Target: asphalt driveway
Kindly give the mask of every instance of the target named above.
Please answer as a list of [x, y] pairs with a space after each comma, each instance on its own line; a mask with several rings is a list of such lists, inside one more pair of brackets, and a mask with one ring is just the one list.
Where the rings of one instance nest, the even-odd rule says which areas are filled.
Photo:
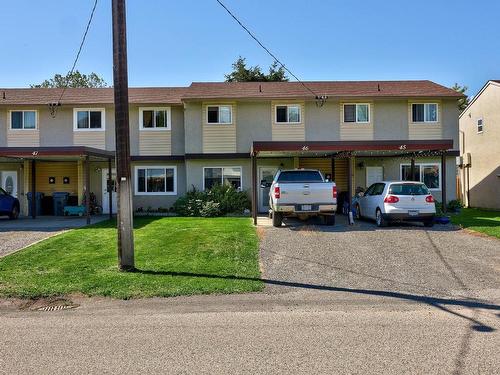
[[378, 295], [404, 293], [409, 295], [460, 298], [481, 298], [500, 301], [500, 240], [473, 235], [450, 226], [437, 226], [430, 228], [413, 225], [393, 226], [386, 228], [377, 228], [374, 223], [361, 221], [352, 226], [347, 225], [345, 218], [340, 217], [334, 227], [304, 223], [297, 220], [289, 220], [281, 229], [270, 226], [261, 227], [261, 257], [263, 276], [268, 281], [266, 290], [270, 293], [292, 293], [305, 294], [322, 291], [326, 295], [337, 290], [345, 293]]

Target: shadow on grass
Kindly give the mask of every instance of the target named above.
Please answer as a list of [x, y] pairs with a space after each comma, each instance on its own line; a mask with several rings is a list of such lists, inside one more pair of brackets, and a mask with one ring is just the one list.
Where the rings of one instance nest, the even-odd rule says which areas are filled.
[[470, 299], [457, 299], [443, 298], [389, 291], [339, 287], [302, 283], [276, 280], [261, 278], [257, 278], [229, 275], [219, 275], [184, 272], [179, 272], [144, 270], [137, 269], [133, 272], [149, 275], [175, 276], [186, 277], [214, 278], [230, 280], [260, 281], [266, 284], [297, 288], [335, 292], [350, 293], [357, 294], [392, 298], [415, 302], [419, 303], [423, 303], [462, 318], [468, 320], [473, 324], [472, 329], [481, 332], [494, 332], [494, 328], [486, 325], [479, 321], [451, 310], [444, 306], [453, 306], [464, 307], [472, 309], [485, 309], [489, 310], [500, 311], [500, 305], [486, 303]]

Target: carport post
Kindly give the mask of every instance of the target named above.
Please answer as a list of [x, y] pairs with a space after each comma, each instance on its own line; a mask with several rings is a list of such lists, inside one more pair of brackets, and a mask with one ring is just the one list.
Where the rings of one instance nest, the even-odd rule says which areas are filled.
[[107, 184], [106, 188], [108, 193], [109, 207], [109, 219], [112, 219], [113, 215], [112, 214], [112, 210], [113, 206], [112, 201], [113, 188], [112, 177], [112, 167], [111, 158], [108, 158], [108, 175]]
[[446, 190], [446, 154], [444, 151], [441, 156], [441, 181], [442, 201], [442, 208], [443, 212], [446, 212], [447, 201]]
[[332, 154], [331, 161], [331, 178], [332, 182], [335, 182], [335, 158]]
[[87, 154], [85, 164], [85, 190], [86, 210], [86, 224], [90, 224], [91, 220], [90, 215], [90, 194], [89, 190], [90, 180], [90, 174], [89, 157]]
[[415, 172], [415, 158], [413, 155], [411, 159], [410, 170], [410, 181], [414, 181], [416, 179], [414, 178]]
[[32, 218], [35, 219], [36, 217], [36, 166], [36, 161], [32, 159], [31, 170], [31, 188], [32, 192], [31, 196], [32, 196], [31, 202]]
[[349, 213], [352, 209], [351, 207], [352, 203], [353, 188], [352, 185], [352, 158], [350, 155], [348, 158], [348, 197], [349, 209]]
[[254, 152], [253, 151], [251, 155], [252, 165], [252, 210], [253, 224], [257, 226], [257, 173], [256, 156]]

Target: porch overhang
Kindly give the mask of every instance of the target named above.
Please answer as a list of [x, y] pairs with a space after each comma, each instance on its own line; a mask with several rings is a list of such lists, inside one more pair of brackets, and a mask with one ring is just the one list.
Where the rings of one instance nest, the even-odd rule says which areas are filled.
[[259, 141], [253, 142], [251, 155], [263, 157], [268, 156], [280, 156], [291, 155], [298, 156], [302, 155], [313, 156], [323, 156], [334, 155], [347, 152], [353, 155], [372, 155], [377, 152], [381, 154], [402, 154], [424, 152], [431, 152], [442, 153], [451, 151], [453, 148], [453, 140], [447, 139], [439, 140], [381, 140], [359, 141]]
[[103, 161], [115, 158], [115, 152], [103, 150], [85, 146], [75, 146], [59, 147], [0, 147], [0, 159], [35, 160], [76, 160], [89, 158], [90, 161]]

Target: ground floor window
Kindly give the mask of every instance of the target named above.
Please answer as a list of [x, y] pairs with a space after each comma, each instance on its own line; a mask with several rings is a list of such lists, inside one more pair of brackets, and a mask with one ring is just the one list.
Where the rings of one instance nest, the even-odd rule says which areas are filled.
[[233, 186], [236, 190], [241, 190], [241, 167], [204, 167], [204, 190], [209, 189], [216, 184], [229, 184]]
[[424, 183], [429, 189], [434, 190], [441, 190], [441, 176], [440, 167], [439, 163], [428, 163], [422, 164], [418, 163], [420, 164], [415, 164], [414, 174], [412, 178], [411, 173], [411, 164], [402, 164], [400, 173], [402, 181], [419, 181]]
[[137, 166], [135, 176], [136, 177], [135, 184], [135, 193], [138, 195], [176, 195], [176, 166]]

